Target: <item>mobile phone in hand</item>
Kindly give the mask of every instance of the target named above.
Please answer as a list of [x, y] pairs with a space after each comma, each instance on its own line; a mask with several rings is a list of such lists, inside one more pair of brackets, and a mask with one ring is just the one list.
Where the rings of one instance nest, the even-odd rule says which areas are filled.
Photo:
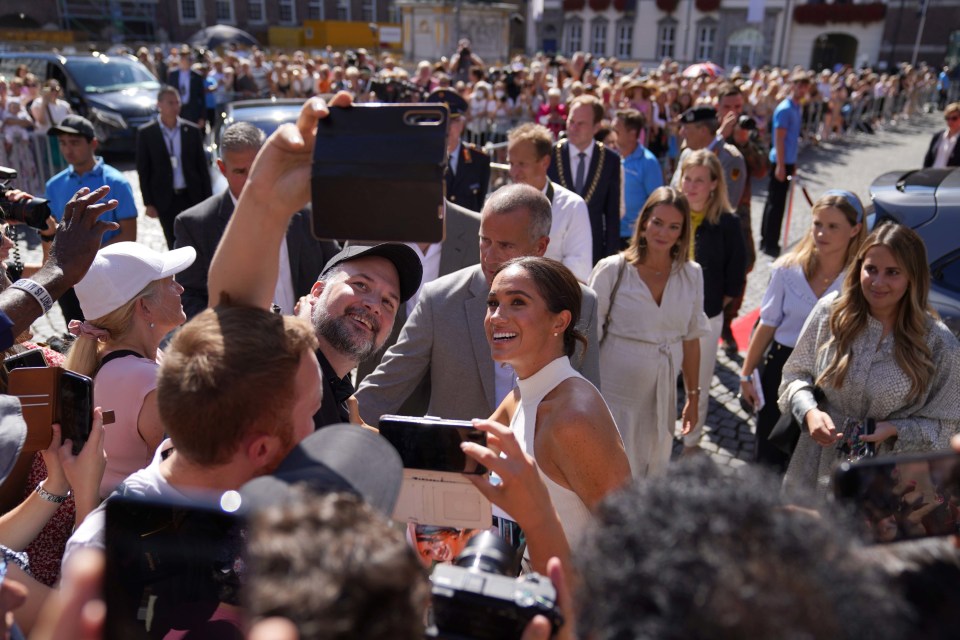
[[840, 464], [834, 475], [834, 492], [838, 502], [850, 508], [867, 527], [869, 534], [875, 542], [884, 543], [927, 537], [957, 534], [960, 520], [960, 455], [949, 450], [927, 453], [864, 459]]

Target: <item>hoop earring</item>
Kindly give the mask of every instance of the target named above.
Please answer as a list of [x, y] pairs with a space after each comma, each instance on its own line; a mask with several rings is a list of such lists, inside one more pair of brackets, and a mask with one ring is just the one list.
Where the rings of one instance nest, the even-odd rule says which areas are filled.
[[670, 253], [671, 257], [675, 259], [679, 256], [681, 250], [679, 244], [676, 244], [671, 248]]
[[638, 246], [643, 249], [646, 249], [647, 245], [647, 241], [645, 237], [646, 236], [641, 235], [638, 240]]

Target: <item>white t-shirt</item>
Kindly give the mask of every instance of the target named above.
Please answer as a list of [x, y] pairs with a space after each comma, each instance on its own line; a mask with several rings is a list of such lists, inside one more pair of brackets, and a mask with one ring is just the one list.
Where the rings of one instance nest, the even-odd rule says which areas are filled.
[[[149, 466], [134, 473], [126, 478], [117, 491], [124, 490], [134, 495], [188, 501], [188, 497], [168, 483], [159, 470], [164, 453], [173, 446], [171, 440], [167, 439], [160, 444]], [[86, 517], [79, 525], [67, 542], [61, 565], [62, 570], [67, 564], [72, 553], [79, 549], [90, 548], [104, 549], [106, 528], [106, 504], [116, 492]]]

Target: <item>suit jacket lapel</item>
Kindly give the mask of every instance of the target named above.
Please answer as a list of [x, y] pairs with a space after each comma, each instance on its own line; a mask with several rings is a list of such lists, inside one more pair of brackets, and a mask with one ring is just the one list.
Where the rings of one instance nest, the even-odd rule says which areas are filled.
[[569, 141], [565, 141], [560, 155], [564, 170], [563, 175], [569, 182], [561, 183], [562, 186], [572, 191], [574, 190], [574, 182], [575, 177], [572, 172], [572, 161], [571, 157], [572, 149]]
[[450, 207], [446, 205], [446, 237], [441, 246], [441, 253], [439, 269], [439, 277], [460, 269], [458, 265], [462, 264], [460, 257], [463, 251], [468, 250], [471, 245], [469, 238], [462, 238], [466, 228], [459, 224], [460, 216], [450, 215]]
[[294, 287], [298, 282], [298, 271], [297, 266], [300, 262], [301, 239], [305, 230], [299, 228], [298, 220], [295, 216], [289, 223], [286, 235], [288, 258], [290, 265], [290, 270], [293, 280]]
[[464, 302], [464, 307], [479, 375], [485, 395], [492, 408], [496, 409], [494, 366], [484, 328], [484, 319], [486, 312], [486, 300], [488, 289], [482, 269], [478, 266], [470, 285], [470, 291], [473, 295]]

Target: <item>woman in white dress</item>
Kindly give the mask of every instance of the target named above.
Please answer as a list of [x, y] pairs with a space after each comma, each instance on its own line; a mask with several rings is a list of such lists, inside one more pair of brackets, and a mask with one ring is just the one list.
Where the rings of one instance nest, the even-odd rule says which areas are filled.
[[689, 204], [681, 192], [669, 187], [660, 187], [653, 192], [644, 205], [629, 246], [624, 252], [601, 260], [594, 269], [589, 284], [598, 295], [598, 313], [602, 324], [600, 358], [601, 386], [622, 437], [633, 475], [639, 477], [663, 474], [670, 459], [676, 420], [676, 378], [678, 370], [682, 371], [687, 397], [682, 412], [682, 431], [685, 436], [697, 422], [698, 404], [699, 338], [707, 332], [707, 319], [703, 311], [703, 281], [700, 266], [689, 258], [691, 226]]
[[519, 384], [502, 402], [490, 419], [510, 426], [522, 450], [536, 461], [571, 547], [575, 547], [592, 516], [590, 511], [607, 495], [630, 479], [629, 465], [615, 423], [599, 391], [573, 368], [569, 359], [577, 342], [585, 342], [585, 338], [575, 329], [581, 310], [581, 288], [573, 274], [559, 262], [545, 258], [523, 257], [504, 263], [495, 277], [489, 293], [485, 327], [494, 362], [512, 365]]

